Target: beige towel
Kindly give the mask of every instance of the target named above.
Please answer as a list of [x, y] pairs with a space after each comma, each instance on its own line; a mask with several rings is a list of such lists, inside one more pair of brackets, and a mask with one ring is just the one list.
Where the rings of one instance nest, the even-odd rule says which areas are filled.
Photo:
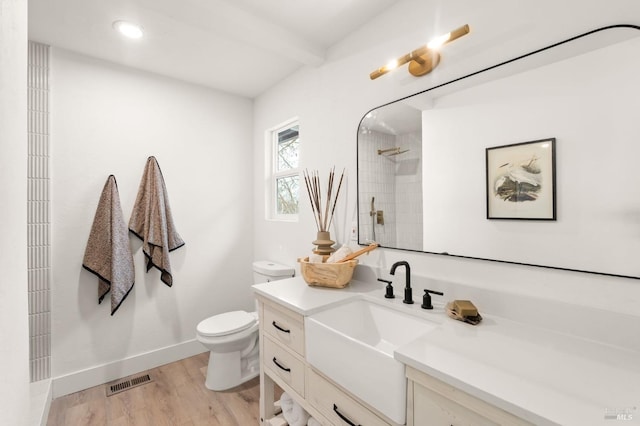
[[147, 272], [154, 266], [161, 271], [161, 279], [167, 286], [172, 286], [172, 277], [169, 257], [169, 253], [185, 244], [175, 229], [163, 176], [155, 157], [151, 156], [147, 161], [129, 224], [129, 230], [143, 241], [143, 251], [147, 259]]
[[110, 175], [105, 184], [98, 205], [88, 240], [83, 261], [83, 267], [98, 276], [99, 280], [98, 293], [98, 302], [101, 303], [107, 293], [111, 290], [111, 315], [113, 315], [127, 296], [133, 287], [135, 277], [132, 253], [129, 242], [129, 235], [122, 211], [115, 177]]

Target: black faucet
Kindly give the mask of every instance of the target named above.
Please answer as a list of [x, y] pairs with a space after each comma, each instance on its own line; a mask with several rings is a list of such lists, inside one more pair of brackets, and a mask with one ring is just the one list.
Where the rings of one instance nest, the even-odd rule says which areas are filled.
[[406, 266], [406, 284], [404, 292], [404, 298], [403, 303], [408, 304], [413, 304], [411, 284], [410, 283], [410, 267], [407, 261], [400, 261], [393, 264], [390, 273], [391, 275], [395, 275], [395, 271], [398, 266]]

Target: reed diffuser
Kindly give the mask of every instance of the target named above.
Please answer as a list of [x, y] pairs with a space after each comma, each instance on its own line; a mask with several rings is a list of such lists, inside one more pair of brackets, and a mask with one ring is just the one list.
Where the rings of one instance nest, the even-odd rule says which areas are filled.
[[317, 238], [313, 243], [316, 247], [313, 253], [324, 255], [329, 255], [335, 250], [333, 247], [334, 242], [330, 238], [330, 234], [329, 230], [332, 222], [338, 198], [344, 176], [344, 169], [337, 186], [335, 196], [333, 195], [335, 172], [335, 165], [330, 171], [324, 207], [322, 197], [323, 192], [321, 187], [319, 175], [317, 171], [310, 173], [306, 170], [304, 172], [304, 177], [313, 213], [317, 228]]

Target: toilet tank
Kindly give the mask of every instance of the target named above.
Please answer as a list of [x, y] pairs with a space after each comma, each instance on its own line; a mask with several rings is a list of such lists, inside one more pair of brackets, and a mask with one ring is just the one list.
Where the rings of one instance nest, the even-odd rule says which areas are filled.
[[269, 261], [263, 260], [253, 262], [253, 282], [256, 284], [290, 278], [294, 276], [295, 270], [293, 267], [284, 265]]

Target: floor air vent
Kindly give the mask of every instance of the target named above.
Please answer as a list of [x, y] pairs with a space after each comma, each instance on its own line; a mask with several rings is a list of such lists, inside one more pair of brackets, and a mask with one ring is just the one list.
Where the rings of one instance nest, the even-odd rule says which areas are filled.
[[153, 381], [148, 373], [136, 376], [117, 380], [106, 385], [106, 396], [108, 397], [113, 395]]

